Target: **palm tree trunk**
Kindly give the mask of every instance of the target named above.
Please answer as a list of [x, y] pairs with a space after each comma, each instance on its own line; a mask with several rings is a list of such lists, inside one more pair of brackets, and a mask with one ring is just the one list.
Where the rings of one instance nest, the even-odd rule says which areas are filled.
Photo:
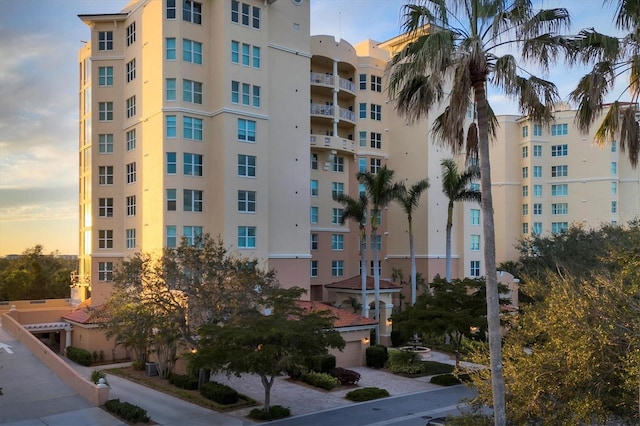
[[453, 205], [453, 201], [450, 199], [448, 207], [448, 212], [446, 228], [446, 268], [445, 277], [447, 282], [451, 282], [452, 268], [452, 240], [451, 242], [452, 234], [452, 225]]
[[[379, 252], [377, 242], [377, 228], [372, 228], [371, 240], [374, 246], [374, 282], [375, 304], [374, 310], [375, 314], [375, 318], [377, 322], [376, 329], [376, 344], [379, 345], [380, 343], [380, 311], [379, 307], [380, 299], [380, 272], [378, 267], [379, 259]], [[377, 214], [377, 210], [375, 213]]]
[[415, 253], [414, 245], [414, 241], [411, 224], [409, 224], [409, 234], [410, 250], [411, 272], [411, 303], [412, 307], [416, 302], [417, 292], [417, 277]]
[[492, 200], [489, 149], [488, 124], [488, 108], [485, 89], [485, 81], [481, 82], [474, 82], [474, 93], [478, 111], [478, 142], [481, 177], [481, 185], [482, 197], [481, 204], [484, 241], [484, 260], [486, 271], [486, 284], [487, 316], [489, 336], [490, 358], [494, 420], [497, 426], [506, 426], [505, 387], [504, 383], [501, 350], [501, 333], [499, 303], [499, 296], [496, 266], [495, 243], [495, 232]]
[[363, 231], [360, 238], [360, 248], [361, 270], [361, 299], [362, 317], [368, 317], [368, 307], [366, 302], [367, 298], [367, 294], [366, 281], [367, 277], [366, 252], [366, 241], [363, 237], [365, 232]]

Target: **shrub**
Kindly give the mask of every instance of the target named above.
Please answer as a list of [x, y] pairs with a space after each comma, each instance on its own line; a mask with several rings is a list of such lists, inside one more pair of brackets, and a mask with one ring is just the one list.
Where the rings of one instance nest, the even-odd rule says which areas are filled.
[[383, 368], [386, 362], [387, 358], [387, 348], [382, 345], [374, 345], [366, 348], [366, 363], [367, 367], [376, 368]]
[[140, 407], [126, 402], [122, 402], [118, 399], [109, 400], [105, 403], [105, 407], [108, 411], [113, 413], [125, 420], [135, 423], [136, 422], [142, 422], [147, 423], [151, 420], [147, 415], [147, 411]]
[[237, 391], [230, 387], [226, 385], [216, 382], [212, 381], [203, 384], [200, 388], [200, 392], [204, 397], [220, 404], [227, 405], [236, 403], [239, 399], [239, 395]]
[[333, 389], [335, 387], [339, 385], [339, 380], [326, 373], [310, 372], [301, 376], [301, 381], [311, 385], [317, 387], [327, 390]]
[[356, 384], [360, 380], [361, 376], [360, 374], [352, 370], [346, 369], [339, 367], [331, 369], [328, 373], [332, 376], [339, 380], [341, 385], [352, 385]]
[[99, 380], [101, 379], [105, 379], [105, 384], [108, 385], [108, 383], [106, 380], [106, 376], [104, 372], [96, 370], [93, 370], [90, 376], [90, 381], [94, 383], [94, 384], [98, 384]]
[[424, 372], [424, 366], [420, 357], [417, 353], [410, 351], [396, 350], [398, 351], [393, 351], [389, 354], [389, 358], [387, 363], [388, 367], [393, 373], [414, 374], [419, 374]]
[[390, 396], [387, 390], [374, 387], [365, 387], [367, 388], [358, 389], [350, 392], [346, 394], [346, 398], [352, 401], [359, 402], [372, 400]]
[[390, 336], [391, 340], [392, 346], [397, 347], [402, 346], [406, 341], [407, 340], [403, 331], [395, 329], [393, 329]]
[[248, 415], [251, 418], [257, 420], [264, 420], [266, 421], [275, 420], [288, 417], [291, 415], [290, 409], [279, 405], [274, 405], [269, 408], [269, 411], [265, 411], [262, 409], [252, 409]]
[[325, 373], [332, 369], [336, 367], [336, 357], [331, 354], [324, 354], [313, 357], [311, 364], [311, 369], [316, 372]]
[[173, 373], [169, 375], [169, 383], [179, 388], [190, 390], [194, 390], [198, 388], [198, 379], [187, 375], [182, 375]]
[[132, 368], [137, 371], [141, 371], [145, 370], [146, 363], [143, 361], [136, 361], [132, 362]]
[[446, 422], [447, 426], [490, 426], [494, 425], [494, 421], [492, 417], [480, 414], [463, 414], [461, 415], [451, 416], [447, 417], [447, 421]]
[[433, 376], [430, 380], [430, 383], [442, 386], [451, 386], [456, 385], [461, 383], [459, 379], [454, 375], [449, 373], [450, 374], [445, 374]]
[[92, 353], [84, 349], [71, 346], [67, 347], [67, 357], [71, 360], [83, 366], [87, 366], [91, 365], [92, 359]]
[[444, 374], [453, 372], [455, 368], [453, 365], [447, 364], [442, 363], [434, 361], [423, 361], [424, 373], [428, 375]]

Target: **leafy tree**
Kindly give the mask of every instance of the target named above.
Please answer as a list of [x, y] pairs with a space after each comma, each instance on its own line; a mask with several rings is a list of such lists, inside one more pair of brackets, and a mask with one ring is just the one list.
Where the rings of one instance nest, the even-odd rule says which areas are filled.
[[415, 304], [417, 292], [416, 269], [416, 264], [414, 244], [413, 225], [413, 212], [417, 206], [421, 195], [429, 186], [428, 179], [423, 179], [413, 184], [408, 190], [403, 183], [399, 184], [399, 188], [396, 200], [407, 216], [408, 222], [409, 242], [410, 246], [411, 278], [411, 305]]
[[[411, 280], [407, 281], [404, 274], [402, 270], [398, 268], [392, 268], [391, 280], [395, 283], [397, 280], [401, 286], [411, 286]], [[427, 290], [426, 282], [420, 273], [416, 273], [416, 285], [417, 289]], [[403, 310], [403, 301], [406, 297], [401, 292], [398, 294], [399, 302], [398, 306], [394, 306], [394, 313], [399, 312]]]
[[[259, 375], [265, 391], [264, 411], [268, 412], [270, 408], [270, 394], [275, 377], [292, 366], [301, 365], [309, 365], [314, 356], [327, 353], [327, 347], [343, 349], [346, 344], [340, 335], [333, 327], [333, 319], [327, 311], [306, 310], [296, 302], [305, 291], [296, 287], [288, 289], [271, 289], [263, 294], [263, 306], [257, 305], [236, 314], [226, 324], [214, 323], [203, 324], [199, 329], [201, 345], [199, 350], [189, 358], [191, 367], [195, 369], [206, 368], [239, 376], [246, 373]], [[264, 312], [264, 307], [268, 307], [268, 311]]]
[[481, 202], [481, 192], [470, 187], [471, 182], [480, 177], [480, 169], [474, 165], [459, 173], [457, 165], [453, 159], [444, 159], [441, 161], [442, 171], [442, 191], [448, 197], [448, 201], [446, 232], [446, 280], [451, 281], [451, 250], [452, 246], [451, 239], [453, 221], [454, 202], [467, 201]]
[[[574, 62], [589, 64], [595, 62], [591, 71], [581, 78], [576, 88], [568, 96], [578, 107], [575, 124], [586, 134], [595, 120], [600, 117], [606, 108], [606, 113], [595, 135], [596, 142], [602, 145], [615, 139], [619, 140], [621, 152], [628, 151], [628, 157], [633, 167], [637, 167], [640, 151], [640, 129], [636, 116], [638, 112], [638, 99], [640, 95], [640, 39], [638, 35], [638, 29], [640, 25], [640, 9], [636, 1], [628, 0], [604, 0], [603, 4], [616, 4], [615, 24], [617, 29], [627, 33], [621, 38], [600, 33], [591, 28], [582, 30], [572, 41], [573, 52], [570, 58]], [[625, 74], [629, 75], [628, 83], [616, 100], [610, 104], [606, 104], [605, 100], [619, 78]], [[630, 97], [630, 102], [623, 102], [619, 99], [627, 93]]]
[[361, 193], [357, 199], [343, 193], [336, 196], [335, 200], [344, 206], [342, 218], [342, 225], [348, 218], [357, 223], [359, 227], [359, 241], [360, 259], [361, 281], [361, 302], [362, 316], [367, 318], [367, 306], [366, 302], [367, 298], [366, 291], [367, 266], [366, 261], [366, 224], [368, 201], [366, 194]]
[[390, 61], [389, 95], [394, 100], [398, 112], [412, 121], [425, 117], [431, 110], [445, 103], [444, 112], [434, 120], [434, 139], [443, 142], [457, 152], [463, 147], [466, 112], [473, 102], [477, 107], [477, 123], [471, 125], [467, 134], [467, 152], [478, 151], [481, 173], [482, 208], [484, 241], [484, 262], [486, 270], [488, 322], [489, 326], [495, 421], [499, 425], [505, 425], [504, 381], [502, 376], [498, 286], [495, 255], [495, 238], [491, 186], [489, 150], [489, 137], [496, 124], [486, 96], [489, 83], [518, 102], [521, 112], [535, 121], [547, 123], [552, 119], [552, 107], [559, 98], [554, 84], [529, 73], [526, 78], [517, 74], [522, 68], [512, 54], [502, 54], [510, 47], [521, 48], [523, 59], [539, 63], [545, 72], [566, 43], [556, 32], [569, 24], [569, 14], [566, 9], [557, 9], [534, 11], [531, 0], [506, 1], [502, 0], [418, 0], [405, 6], [404, 27], [410, 42]]
[[[394, 171], [389, 169], [386, 165], [381, 168], [375, 174], [367, 171], [357, 173], [357, 179], [365, 186], [368, 198], [372, 205], [371, 216], [371, 243], [374, 255], [374, 282], [375, 304], [375, 320], [380, 321], [379, 309], [380, 297], [380, 280], [379, 253], [377, 241], [377, 231], [379, 226], [378, 217], [381, 213], [382, 209], [387, 206], [392, 200], [396, 199], [400, 189], [397, 183], [392, 182]], [[379, 323], [376, 330], [376, 344], [380, 343]]]

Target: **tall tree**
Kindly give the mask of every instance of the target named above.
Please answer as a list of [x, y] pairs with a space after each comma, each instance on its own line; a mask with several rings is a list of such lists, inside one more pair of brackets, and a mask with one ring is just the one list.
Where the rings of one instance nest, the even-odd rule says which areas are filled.
[[360, 193], [357, 199], [348, 195], [343, 193], [336, 196], [335, 200], [344, 206], [342, 218], [342, 225], [349, 218], [358, 224], [359, 230], [360, 271], [361, 273], [361, 302], [362, 316], [366, 318], [368, 306], [366, 302], [367, 298], [366, 277], [367, 279], [366, 248], [366, 224], [368, 203], [368, 199], [366, 193]]
[[461, 172], [458, 171], [457, 165], [453, 159], [444, 159], [441, 161], [442, 171], [442, 191], [447, 196], [448, 202], [446, 232], [446, 272], [445, 276], [447, 281], [451, 281], [452, 245], [451, 239], [452, 235], [453, 218], [454, 202], [467, 201], [481, 202], [481, 192], [470, 187], [471, 182], [480, 177], [480, 171], [478, 167], [472, 166]]
[[[637, 167], [640, 153], [640, 130], [637, 118], [640, 93], [640, 36], [638, 32], [640, 25], [640, 7], [636, 0], [604, 0], [603, 4], [616, 4], [615, 23], [617, 29], [627, 33], [621, 37], [605, 35], [596, 31], [592, 28], [582, 30], [572, 41], [573, 50], [570, 59], [574, 62], [589, 64], [594, 63], [593, 68], [581, 78], [577, 86], [569, 95], [570, 100], [577, 104], [576, 124], [584, 133], [588, 132], [594, 121], [599, 118], [606, 109], [606, 113], [595, 135], [595, 141], [601, 145], [618, 139], [622, 153], [626, 151], [633, 167]], [[627, 84], [612, 104], [605, 103], [607, 95], [614, 89], [616, 82], [623, 75], [629, 75]], [[620, 100], [626, 95], [630, 96], [628, 103]]]
[[474, 101], [477, 107], [477, 125], [471, 125], [467, 140], [476, 142], [480, 160], [484, 243], [484, 263], [486, 268], [488, 325], [490, 337], [493, 404], [496, 425], [506, 424], [500, 333], [499, 300], [495, 253], [495, 234], [493, 214], [489, 153], [489, 137], [496, 120], [487, 101], [487, 87], [491, 84], [508, 96], [518, 101], [521, 112], [535, 121], [547, 123], [552, 117], [552, 106], [559, 100], [555, 84], [530, 74], [523, 78], [518, 73], [521, 69], [514, 55], [501, 53], [510, 47], [521, 48], [522, 58], [537, 63], [547, 72], [550, 63], [557, 58], [565, 39], [554, 33], [569, 25], [569, 13], [565, 8], [535, 11], [530, 0], [418, 0], [404, 6], [404, 29], [410, 41], [390, 62], [389, 92], [399, 113], [414, 121], [424, 117], [442, 102], [447, 104], [444, 111], [433, 123], [436, 137], [457, 152], [464, 146], [464, 132], [467, 109]]
[[386, 165], [381, 168], [375, 174], [368, 171], [358, 172], [357, 179], [364, 184], [369, 200], [372, 206], [370, 222], [371, 226], [371, 245], [374, 256], [374, 282], [375, 304], [375, 318], [378, 322], [376, 333], [376, 344], [380, 343], [379, 323], [380, 319], [379, 305], [380, 301], [380, 281], [379, 252], [377, 232], [382, 209], [387, 206], [390, 202], [396, 198], [399, 191], [399, 184], [392, 182], [394, 171], [389, 169]]
[[429, 187], [429, 183], [427, 179], [423, 179], [413, 184], [408, 190], [403, 183], [400, 184], [396, 200], [407, 216], [408, 222], [408, 227], [410, 251], [411, 273], [411, 305], [415, 304], [417, 294], [416, 273], [417, 275], [414, 244], [413, 225], [413, 213], [419, 202], [419, 199], [422, 193]]

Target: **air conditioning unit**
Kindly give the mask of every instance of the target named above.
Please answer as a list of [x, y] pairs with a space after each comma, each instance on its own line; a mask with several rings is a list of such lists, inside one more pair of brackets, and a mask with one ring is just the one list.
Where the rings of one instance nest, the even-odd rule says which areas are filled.
[[156, 376], [158, 375], [158, 371], [157, 364], [152, 362], [147, 362], [145, 365], [145, 374], [150, 377], [152, 376]]

